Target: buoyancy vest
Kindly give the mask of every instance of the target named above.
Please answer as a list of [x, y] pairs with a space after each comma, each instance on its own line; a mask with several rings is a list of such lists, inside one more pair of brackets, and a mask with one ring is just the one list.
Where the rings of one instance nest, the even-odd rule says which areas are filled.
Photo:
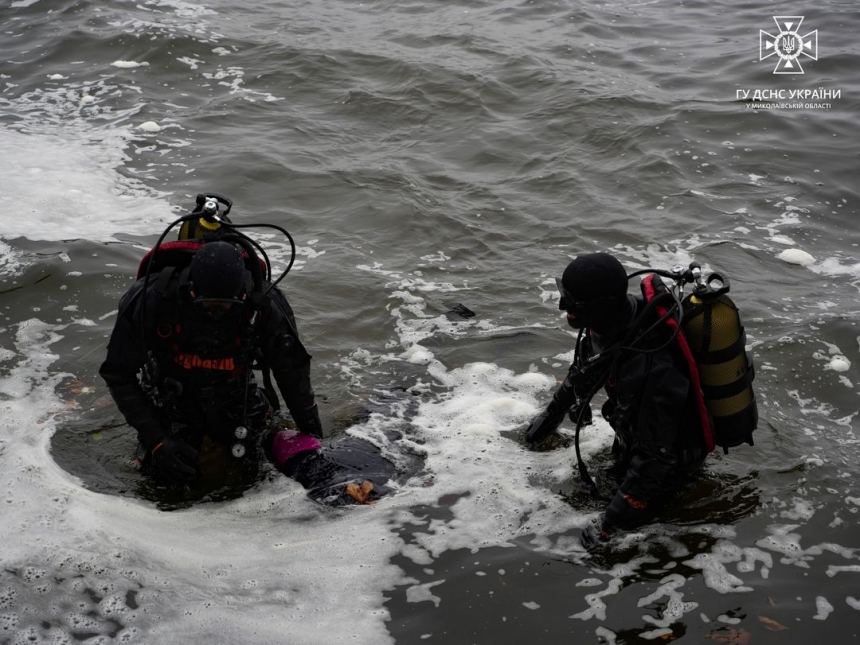
[[[655, 310], [675, 336], [677, 345], [686, 362], [699, 416], [701, 430], [705, 446], [709, 453], [718, 445], [725, 451], [743, 443], [753, 444], [752, 433], [757, 426], [758, 416], [756, 402], [752, 387], [754, 372], [752, 357], [745, 350], [746, 338], [737, 308], [726, 294], [729, 289], [728, 281], [714, 273], [706, 285], [701, 285], [683, 300], [681, 324], [672, 316], [667, 316], [668, 308], [655, 302]], [[657, 274], [649, 274], [642, 280], [641, 291], [647, 303], [667, 297], [668, 289]], [[718, 289], [711, 289], [710, 282], [714, 276], [724, 284]]]

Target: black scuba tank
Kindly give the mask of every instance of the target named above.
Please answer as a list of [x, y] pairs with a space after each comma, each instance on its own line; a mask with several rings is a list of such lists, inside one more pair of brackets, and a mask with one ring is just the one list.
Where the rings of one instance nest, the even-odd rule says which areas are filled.
[[[683, 300], [683, 330], [696, 362], [705, 404], [713, 420], [714, 442], [728, 452], [728, 448], [745, 443], [753, 445], [752, 434], [758, 423], [757, 405], [752, 386], [754, 367], [752, 357], [745, 349], [746, 337], [737, 307], [727, 295], [730, 288], [729, 280], [715, 273], [698, 283], [691, 294]], [[721, 283], [716, 288], [711, 285], [715, 282]]]

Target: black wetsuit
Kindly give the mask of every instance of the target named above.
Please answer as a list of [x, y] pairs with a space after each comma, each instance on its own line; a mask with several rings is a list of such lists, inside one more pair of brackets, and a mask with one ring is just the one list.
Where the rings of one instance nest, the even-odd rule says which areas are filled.
[[[676, 341], [668, 342], [672, 332], [662, 322], [634, 343], [637, 351], [625, 350], [614, 363], [604, 383], [604, 389], [608, 397], [602, 408], [602, 414], [616, 432], [612, 450], [615, 461], [608, 474], [618, 488], [605, 513], [602, 529], [629, 528], [647, 521], [660, 506], [667, 501], [700, 470], [706, 454], [700, 419], [686, 361]], [[584, 338], [581, 350], [584, 361], [610, 344], [609, 340], [592, 332]], [[631, 297], [632, 319], [644, 308], [644, 299]], [[638, 329], [648, 329], [658, 318], [654, 313], [649, 320], [639, 321]]]

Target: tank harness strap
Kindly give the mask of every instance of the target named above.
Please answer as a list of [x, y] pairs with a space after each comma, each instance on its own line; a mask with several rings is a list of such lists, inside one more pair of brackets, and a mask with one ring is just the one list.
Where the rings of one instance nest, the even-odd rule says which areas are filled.
[[741, 329], [741, 334], [737, 340], [729, 346], [723, 349], [709, 352], [700, 356], [699, 361], [701, 364], [714, 365], [725, 363], [745, 352], [746, 342], [745, 333]]
[[710, 350], [713, 327], [712, 307], [706, 304], [699, 304], [685, 311], [685, 322], [701, 315], [703, 324], [701, 347], [707, 351], [697, 360], [703, 364], [720, 364], [731, 360], [745, 351], [746, 341], [745, 329], [741, 327], [738, 339], [729, 346], [719, 350]]
[[280, 401], [272, 381], [272, 376], [271, 369], [268, 363], [265, 359], [262, 352], [258, 350], [256, 358], [256, 364], [251, 367], [261, 371], [263, 383], [263, 388], [270, 405], [275, 413], [280, 410]]
[[176, 267], [170, 266], [161, 270], [153, 288], [154, 292], [157, 296], [154, 314], [154, 321], [156, 335], [163, 341], [173, 337], [174, 333], [180, 331], [177, 323], [178, 291], [177, 278], [178, 272]]
[[176, 270], [176, 267], [171, 266], [165, 268], [161, 271], [157, 280], [154, 285], [154, 289], [159, 296], [162, 297], [167, 293], [169, 284]]
[[702, 388], [704, 394], [708, 400], [719, 400], [729, 398], [739, 394], [751, 386], [754, 376], [754, 367], [751, 361], [744, 375], [736, 381], [728, 384], [715, 386], [705, 385]]
[[[673, 317], [667, 317], [665, 323], [673, 332], [677, 332], [676, 341], [688, 367], [689, 376], [693, 387], [696, 404], [700, 419], [702, 432], [707, 453], [713, 451], [715, 447], [714, 434], [710, 416], [706, 406], [701, 382], [697, 365], [691, 349], [684, 334], [682, 329], [678, 329], [678, 323]], [[655, 285], [656, 274], [651, 274], [642, 279], [642, 288], [646, 303], [656, 298], [658, 288], [666, 289], [661, 280]], [[656, 310], [661, 317], [667, 314], [667, 308], [657, 305]], [[706, 322], [706, 335], [710, 337], [710, 318]]]

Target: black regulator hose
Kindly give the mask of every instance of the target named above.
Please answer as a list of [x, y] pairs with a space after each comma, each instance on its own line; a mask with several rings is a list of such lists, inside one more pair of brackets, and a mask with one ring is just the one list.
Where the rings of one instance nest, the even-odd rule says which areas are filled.
[[262, 292], [263, 288], [263, 272], [257, 255], [254, 246], [253, 240], [246, 235], [239, 233], [237, 234], [229, 233], [220, 237], [218, 241], [232, 242], [242, 247], [249, 259], [250, 270], [254, 284], [254, 292]]
[[278, 231], [284, 235], [289, 241], [291, 249], [291, 255], [289, 263], [277, 279], [270, 284], [265, 293], [267, 294], [279, 284], [289, 272], [293, 266], [296, 258], [296, 245], [294, 239], [287, 230], [277, 225], [265, 223], [257, 224], [230, 224], [233, 229], [248, 228], [270, 228]]

